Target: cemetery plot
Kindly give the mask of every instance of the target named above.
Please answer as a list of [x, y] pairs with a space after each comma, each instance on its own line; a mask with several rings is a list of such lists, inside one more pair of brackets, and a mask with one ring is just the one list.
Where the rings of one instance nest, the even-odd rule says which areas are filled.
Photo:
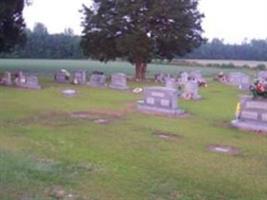
[[111, 82], [109, 86], [110, 88], [120, 90], [125, 90], [129, 89], [128, 85], [127, 84], [127, 76], [125, 74], [121, 73], [115, 73], [117, 74], [112, 74], [111, 78]]
[[96, 73], [94, 75], [93, 73], [90, 77], [90, 80], [88, 84], [88, 85], [92, 87], [96, 87], [103, 88], [107, 86], [106, 83], [106, 79], [107, 79], [105, 75], [104, 74]]
[[243, 97], [240, 102], [237, 106], [236, 115], [236, 119], [231, 122], [234, 127], [250, 131], [264, 132], [267, 133], [267, 103], [266, 99], [254, 99], [250, 97]]
[[144, 100], [140, 101], [138, 101], [137, 106], [138, 110], [142, 112], [149, 112], [169, 115], [174, 116], [178, 116], [184, 113], [178, 106], [177, 102], [178, 100], [178, 91], [175, 89], [163, 87], [148, 87], [144, 89]]
[[86, 71], [82, 70], [77, 70], [79, 71], [75, 71], [73, 77], [73, 84], [78, 85], [85, 85], [87, 82], [87, 75]]

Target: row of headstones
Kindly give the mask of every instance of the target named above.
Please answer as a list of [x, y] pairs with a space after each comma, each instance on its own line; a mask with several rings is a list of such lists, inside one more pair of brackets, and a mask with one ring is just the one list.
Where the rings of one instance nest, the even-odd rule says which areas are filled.
[[172, 75], [173, 74], [169, 74], [161, 73], [155, 74], [154, 78], [155, 82], [159, 82], [164, 84], [165, 83], [169, 80], [171, 80], [176, 83], [177, 86], [181, 86], [186, 84], [188, 81], [193, 79], [197, 81], [199, 85], [204, 85], [207, 83], [205, 79], [203, 77], [200, 71], [193, 71], [189, 72], [180, 72], [176, 74]]
[[21, 88], [36, 89], [40, 89], [41, 87], [39, 83], [38, 77], [34, 75], [32, 75], [26, 74], [20, 71], [14, 74], [13, 74], [10, 72], [5, 72], [3, 76], [0, 79], [0, 85], [11, 86], [15, 86]]
[[[248, 90], [253, 83], [253, 82], [250, 76], [244, 73], [240, 72], [230, 72], [230, 73], [226, 75], [221, 72], [217, 75], [216, 79], [225, 84], [236, 86], [241, 89], [246, 90]], [[267, 82], [267, 71], [261, 71], [257, 74], [256, 79], [262, 82]]]
[[[71, 83], [79, 85], [88, 85], [94, 87], [107, 87], [107, 76], [103, 74], [105, 73], [99, 72], [94, 72], [90, 77], [88, 82], [87, 77], [87, 72], [82, 70], [74, 72], [73, 76], [72, 76], [64, 71], [61, 70], [55, 74], [55, 80], [59, 83]], [[125, 90], [129, 88], [127, 84], [127, 77], [125, 74], [121, 73], [111, 74], [111, 81], [109, 85], [109, 87], [114, 89]]]
[[[144, 99], [137, 102], [137, 106], [139, 111], [146, 112], [158, 113], [173, 116], [178, 116], [185, 113], [178, 105], [179, 96], [185, 99], [197, 100], [201, 98], [198, 92], [200, 84], [207, 84], [206, 80], [203, 78], [202, 74], [198, 71], [194, 71], [189, 73], [187, 72], [182, 72], [175, 76], [167, 74], [160, 73], [155, 75], [155, 81], [164, 84], [165, 87], [148, 87], [144, 89]], [[183, 92], [180, 96], [179, 92], [178, 88], [182, 88]]]
[[175, 89], [179, 88], [182, 92], [181, 97], [187, 100], [197, 100], [201, 98], [199, 94], [199, 87], [207, 84], [207, 82], [199, 71], [194, 71], [189, 73], [187, 72], [181, 72], [180, 74], [175, 76], [167, 74], [160, 73], [160, 74], [155, 75], [155, 81], [157, 82], [164, 83], [166, 88], [171, 88]]

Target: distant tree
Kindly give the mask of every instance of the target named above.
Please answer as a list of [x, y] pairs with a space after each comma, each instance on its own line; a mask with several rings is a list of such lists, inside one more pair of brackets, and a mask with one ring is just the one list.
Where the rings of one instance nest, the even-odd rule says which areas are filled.
[[25, 41], [25, 36], [24, 32], [25, 28], [25, 25], [22, 13], [25, 5], [27, 2], [24, 0], [1, 0], [0, 3], [0, 52], [9, 51], [17, 44], [21, 42]]
[[147, 65], [153, 58], [166, 59], [172, 60], [177, 55], [181, 56], [189, 52], [193, 49], [201, 45], [204, 40], [201, 36], [202, 31], [201, 22], [203, 15], [197, 10], [198, 0], [162, 0], [158, 1], [152, 0], [94, 0], [93, 5], [90, 9], [84, 5], [83, 10], [85, 17], [82, 24], [83, 28], [83, 34], [81, 44], [84, 54], [94, 59], [106, 62], [118, 58], [126, 59], [133, 64], [135, 64], [136, 74], [136, 79], [145, 79], [145, 74]]

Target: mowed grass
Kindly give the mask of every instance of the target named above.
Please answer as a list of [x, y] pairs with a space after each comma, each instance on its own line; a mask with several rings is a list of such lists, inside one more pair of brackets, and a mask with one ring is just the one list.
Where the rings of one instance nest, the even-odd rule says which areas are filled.
[[[0, 59], [0, 70], [2, 71], [7, 70], [11, 71], [22, 70], [33, 73], [40, 74], [54, 74], [58, 70], [64, 68], [73, 71], [78, 69], [82, 69], [86, 70], [90, 73], [96, 70], [105, 72], [107, 74], [111, 74], [117, 72], [121, 72], [130, 75], [134, 74], [134, 66], [126, 62], [118, 61], [105, 63], [91, 60], [57, 60], [35, 59]], [[212, 67], [208, 67], [194, 66], [193, 67], [173, 65], [169, 64], [149, 64], [147, 71], [147, 77], [154, 77], [155, 74], [161, 72], [165, 73], [176, 74], [179, 72], [184, 71], [201, 70], [205, 76], [213, 76], [218, 73], [222, 71], [226, 72], [238, 71], [242, 71], [249, 74], [254, 76], [256, 74], [256, 70], [251, 70], [242, 68], [236, 69], [225, 69]]]
[[[231, 128], [229, 125], [234, 116], [235, 107], [241, 92], [234, 88], [216, 83], [211, 81], [208, 88], [201, 88], [201, 93], [203, 100], [195, 102], [179, 100], [179, 106], [190, 114], [184, 118], [172, 118], [143, 114], [136, 111], [135, 104], [138, 99], [142, 99], [142, 95], [136, 95], [126, 91], [122, 92], [112, 90], [60, 84], [55, 84], [48, 77], [41, 81], [45, 88], [37, 91], [0, 87], [0, 196], [1, 200], [56, 200], [55, 190], [64, 190], [63, 199], [100, 200], [223, 200], [267, 200], [267, 137], [251, 133], [247, 133]], [[235, 156], [211, 152], [207, 149], [210, 144], [230, 145], [240, 149], [240, 154]], [[78, 91], [78, 95], [74, 97], [66, 97], [61, 94], [61, 90], [66, 88], [73, 88]], [[167, 139], [158, 138], [158, 132], [171, 134], [178, 137]], [[95, 119], [106, 119], [110, 121], [106, 124], [96, 124]], [[72, 117], [75, 113], [88, 114], [87, 118]], [[143, 86], [142, 84], [130, 83], [130, 87]]]

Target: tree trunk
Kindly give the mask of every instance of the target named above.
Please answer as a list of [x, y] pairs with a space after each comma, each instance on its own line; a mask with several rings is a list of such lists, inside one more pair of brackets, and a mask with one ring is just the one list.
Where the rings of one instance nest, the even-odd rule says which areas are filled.
[[146, 63], [140, 62], [136, 62], [135, 67], [135, 77], [136, 81], [141, 81], [145, 80], [146, 76], [145, 78], [147, 66]]

